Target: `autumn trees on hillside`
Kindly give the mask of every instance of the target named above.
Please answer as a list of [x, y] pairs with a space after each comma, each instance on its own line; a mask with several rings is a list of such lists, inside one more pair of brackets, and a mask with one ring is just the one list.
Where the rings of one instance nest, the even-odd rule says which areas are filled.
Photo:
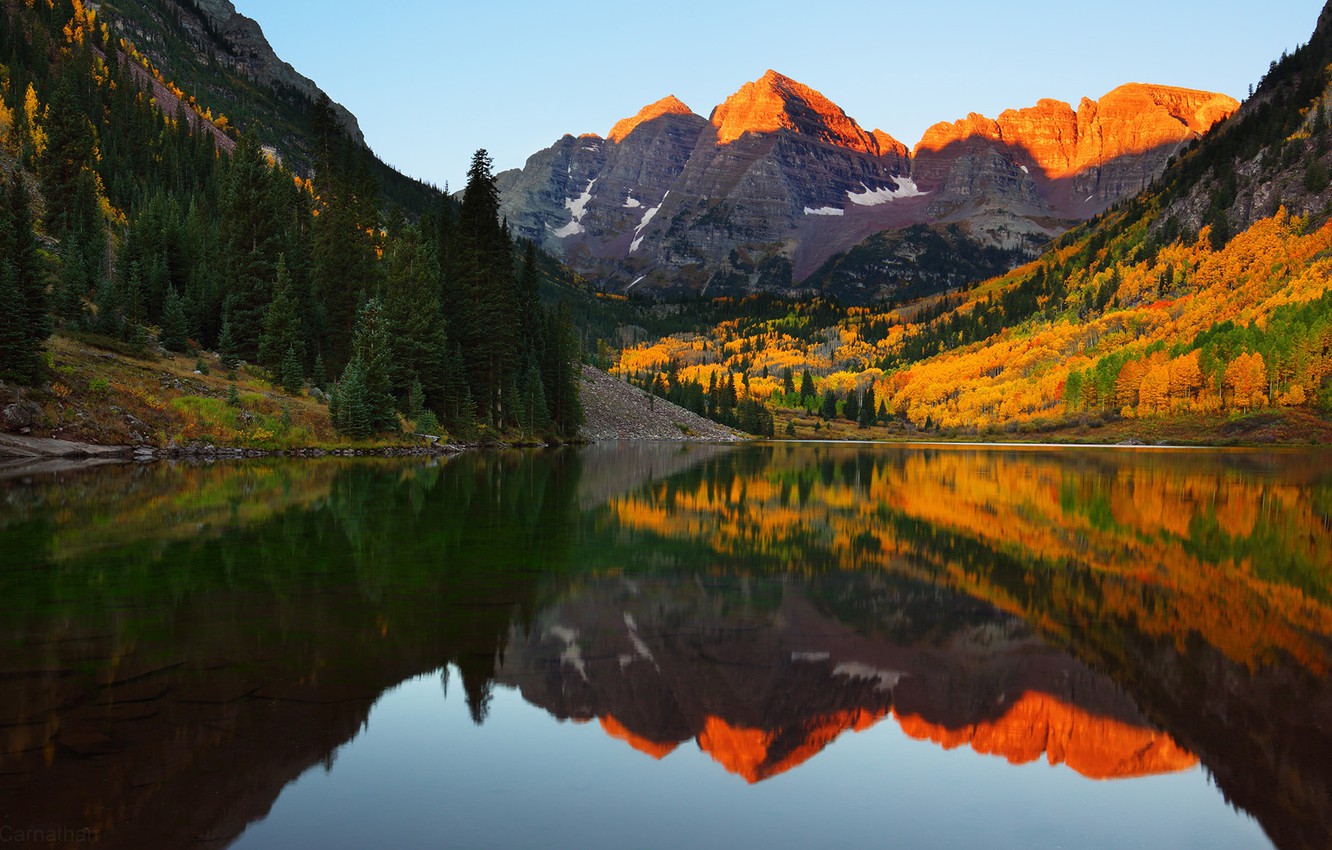
[[[398, 428], [401, 419], [462, 434], [483, 427], [551, 437], [573, 437], [581, 421], [578, 393], [579, 346], [566, 312], [542, 303], [534, 249], [520, 259], [498, 210], [498, 194], [484, 150], [475, 156], [461, 205], [442, 196], [414, 222], [401, 211], [384, 211], [367, 154], [346, 138], [326, 103], [311, 105], [314, 180], [298, 177], [253, 135], [241, 135], [231, 151], [220, 150], [199, 119], [162, 113], [143, 86], [133, 58], [75, 2], [55, 0], [0, 16], [0, 52], [9, 62], [0, 78], [0, 161], [13, 176], [0, 182], [0, 308], [21, 318], [0, 328], [0, 377], [29, 383], [41, 378], [37, 354], [56, 317], [64, 331], [110, 337], [142, 349], [155, 341], [169, 351], [216, 349], [230, 368], [253, 363], [291, 393], [310, 385], [331, 391], [340, 428], [356, 436]], [[38, 233], [53, 247], [46, 262], [38, 262]], [[38, 222], [29, 195], [40, 188]]]
[[1111, 243], [1085, 238], [969, 293], [884, 311], [852, 307], [822, 326], [812, 326], [795, 311], [783, 318], [721, 325], [708, 334], [678, 334], [624, 351], [618, 371], [638, 377], [672, 369], [687, 383], [718, 371], [744, 378], [750, 393], [772, 405], [818, 412], [830, 390], [835, 399], [830, 417], [842, 415], [849, 392], [861, 394], [854, 407], [863, 412], [865, 391], [874, 391], [876, 421], [884, 414], [915, 427], [978, 430], [1110, 416], [1172, 416], [1187, 412], [1226, 414], [1272, 405], [1332, 407], [1332, 225], [1318, 227], [1283, 212], [1257, 223], [1216, 250], [1207, 231], [1192, 242], [1161, 245], [1146, 259], [1129, 259], [1143, 250], [1143, 232], [1134, 231]]

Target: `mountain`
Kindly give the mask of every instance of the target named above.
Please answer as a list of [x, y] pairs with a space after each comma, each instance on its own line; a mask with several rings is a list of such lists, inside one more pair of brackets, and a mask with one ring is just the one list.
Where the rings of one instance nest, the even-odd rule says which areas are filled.
[[[963, 254], [999, 249], [991, 274], [1007, 270], [1074, 224], [1145, 188], [1164, 168], [1168, 160], [1239, 106], [1225, 95], [1143, 84], [1121, 86], [1097, 101], [1084, 99], [1077, 109], [1053, 99], [991, 119], [978, 115], [932, 127], [912, 150], [882, 130], [867, 131], [824, 95], [772, 70], [742, 87], [704, 119], [671, 96], [616, 124], [606, 138], [595, 135], [568, 136], [497, 179], [511, 226], [607, 289], [663, 294], [822, 293], [864, 303], [916, 289], [938, 291], [987, 276], [959, 266], [934, 274], [908, 272], [914, 258], [886, 239], [862, 248], [861, 241], [885, 232], [922, 224], [966, 239]], [[814, 275], [830, 258], [842, 276]]]
[[437, 191], [390, 168], [369, 151], [356, 117], [342, 105], [332, 101], [320, 87], [277, 55], [257, 22], [237, 11], [231, 0], [118, 0], [98, 6], [97, 18], [158, 72], [157, 76], [179, 91], [188, 92], [201, 108], [206, 108], [226, 126], [253, 131], [293, 170], [307, 177], [312, 174], [316, 151], [317, 110], [326, 105], [336, 129], [350, 141], [354, 156], [370, 169], [385, 199], [416, 213], [424, 209], [437, 199]]
[[[607, 734], [658, 760], [691, 740], [723, 768], [752, 784], [770, 779], [807, 762], [843, 733], [862, 731], [890, 717], [910, 736], [952, 748], [964, 745], [1020, 764], [1044, 758], [1096, 779], [1112, 779], [1172, 772], [1194, 767], [1198, 760], [1145, 719], [1132, 700], [1111, 681], [1036, 638], [1021, 620], [954, 593], [902, 578], [856, 578], [781, 587], [768, 607], [739, 611], [725, 602], [729, 588], [723, 580], [707, 594], [691, 583], [640, 577], [631, 582], [616, 577], [584, 580], [578, 589], [537, 615], [533, 624], [511, 627], [497, 681], [520, 689], [524, 699], [561, 719], [598, 720]], [[826, 613], [833, 600], [847, 598], [873, 605], [886, 634], [867, 635]]]
[[[1327, 6], [1307, 44], [1275, 61], [1243, 106], [1207, 135], [1185, 143], [1231, 107], [1224, 98], [1132, 84], [1073, 109], [1047, 101], [1034, 109], [933, 127], [913, 152], [914, 184], [939, 216], [963, 216], [970, 232], [940, 231], [938, 224], [880, 234], [825, 262], [812, 280], [827, 292], [855, 289], [871, 266], [899, 275], [895, 304], [830, 314], [813, 304], [791, 309], [793, 319], [740, 316], [705, 333], [648, 340], [623, 352], [616, 370], [648, 385], [660, 373], [669, 393], [679, 383], [734, 380], [779, 409], [778, 424], [788, 435], [826, 437], [829, 426], [869, 398], [878, 415], [846, 427], [877, 425], [897, 436], [1054, 434], [1075, 441], [1325, 442], [1332, 431], [1332, 98], [1332, 12]], [[977, 210], [995, 209], [997, 221], [1016, 219], [995, 201], [1012, 163], [1043, 205], [1061, 216], [1096, 215], [1058, 239], [1034, 261], [961, 292], [938, 296], [941, 287], [958, 288], [958, 268], [980, 277], [1004, 259], [967, 248], [966, 236], [989, 226]], [[809, 369], [816, 394], [796, 395], [781, 373]], [[1157, 145], [1168, 129], [1180, 142]], [[1145, 182], [1146, 189], [1110, 205]], [[840, 404], [819, 405], [828, 393]]]

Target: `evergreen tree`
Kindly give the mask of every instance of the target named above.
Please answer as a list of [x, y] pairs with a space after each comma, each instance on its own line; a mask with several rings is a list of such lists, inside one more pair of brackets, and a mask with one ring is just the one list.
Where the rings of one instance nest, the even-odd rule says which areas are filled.
[[167, 292], [159, 335], [159, 342], [166, 350], [176, 352], [185, 352], [188, 347], [188, 325], [183, 304], [174, 287], [170, 287]]
[[267, 309], [263, 332], [258, 349], [258, 362], [274, 376], [281, 375], [284, 386], [290, 386], [285, 379], [288, 357], [295, 356], [303, 375], [306, 348], [305, 341], [305, 329], [284, 256], [279, 256], [273, 289], [273, 298]]
[[95, 333], [114, 338], [123, 338], [125, 331], [125, 325], [123, 315], [121, 311], [119, 295], [113, 282], [108, 278], [103, 278], [98, 285], [94, 301], [94, 314], [91, 324], [91, 330]]
[[235, 370], [241, 362], [237, 347], [231, 328], [230, 320], [224, 317], [219, 338], [219, 354], [222, 365], [229, 370]]
[[535, 358], [531, 358], [523, 378], [522, 391], [522, 428], [528, 434], [548, 432], [552, 425], [540, 369]]
[[843, 417], [853, 422], [858, 422], [860, 409], [857, 391], [853, 388], [848, 391], [843, 410]]
[[84, 314], [84, 298], [87, 292], [88, 280], [82, 254], [73, 238], [68, 238], [62, 246], [62, 261], [60, 281], [56, 302], [56, 312], [70, 327], [79, 327], [83, 324]]
[[859, 409], [858, 426], [862, 428], [870, 427], [874, 422], [877, 408], [875, 394], [873, 385], [871, 383], [865, 390], [860, 402]]
[[[275, 204], [273, 178], [269, 164], [255, 137], [248, 134], [240, 142], [232, 155], [226, 188], [221, 205], [221, 225], [222, 255], [226, 261], [225, 274], [224, 325], [230, 326], [229, 352], [238, 359], [254, 360], [257, 356], [278, 263], [281, 227]], [[278, 348], [274, 355], [279, 361], [285, 350]]]
[[144, 306], [143, 283], [138, 261], [133, 261], [130, 265], [123, 288], [120, 294], [120, 307], [125, 320], [124, 338], [128, 339], [137, 337], [140, 325], [146, 321]]
[[558, 436], [567, 439], [575, 438], [584, 421], [580, 395], [582, 369], [577, 336], [573, 328], [567, 303], [561, 302], [557, 310], [547, 314], [545, 339], [546, 347], [542, 363], [543, 387], [552, 424]]
[[316, 354], [315, 362], [312, 369], [311, 382], [313, 386], [321, 390], [326, 390], [328, 386], [327, 372], [324, 363], [322, 352]]
[[293, 395], [299, 394], [304, 389], [304, 375], [303, 356], [295, 346], [290, 346], [284, 359], [280, 370], [281, 384], [284, 390]]
[[43, 126], [46, 136], [46, 144], [37, 162], [46, 206], [45, 221], [50, 232], [61, 238], [68, 233], [77, 219], [76, 203], [81, 175], [94, 165], [97, 142], [96, 131], [78, 106], [72, 79], [74, 72], [71, 66], [63, 75], [47, 108]]
[[344, 156], [319, 173], [317, 183], [321, 205], [311, 227], [311, 285], [320, 310], [324, 352], [330, 368], [336, 372], [346, 364], [351, 356], [359, 305], [377, 292], [379, 270], [374, 236], [378, 223], [376, 187], [365, 168], [353, 168], [344, 161], [351, 153], [344, 149]]
[[365, 370], [357, 359], [353, 359], [347, 366], [341, 378], [331, 389], [329, 409], [334, 426], [340, 433], [355, 438], [364, 438], [372, 433], [370, 405], [368, 398]]
[[336, 399], [335, 427], [354, 437], [397, 429], [396, 408], [392, 392], [391, 344], [387, 321], [379, 300], [370, 299], [359, 312], [353, 341], [352, 358], [333, 392]]
[[824, 420], [830, 421], [837, 416], [837, 402], [835, 393], [830, 389], [826, 389], [823, 395], [819, 413]]
[[407, 412], [414, 381], [421, 385], [423, 395], [418, 398], [422, 407], [442, 409], [445, 401], [444, 373], [447, 345], [437, 277], [437, 266], [429, 256], [416, 228], [410, 226], [390, 247], [386, 264], [384, 308], [392, 346], [392, 382], [394, 395], [403, 411]]
[[461, 206], [458, 231], [458, 300], [452, 332], [462, 344], [466, 379], [476, 399], [482, 419], [497, 427], [504, 418], [502, 393], [518, 369], [517, 327], [514, 318], [518, 310], [510, 240], [499, 218], [499, 193], [491, 168], [491, 159], [484, 150], [478, 150], [473, 158]]
[[782, 380], [783, 391], [786, 396], [791, 396], [795, 394], [796, 390], [792, 368], [788, 366], [783, 369]]
[[[21, 383], [32, 383], [39, 371], [40, 362], [36, 351], [31, 347], [24, 324], [20, 321], [0, 320], [0, 379]], [[7, 257], [0, 262], [0, 316], [21, 316], [23, 306], [21, 293], [18, 284], [18, 276], [13, 263]]]
[[522, 267], [518, 280], [518, 314], [520, 329], [520, 346], [525, 358], [537, 353], [542, 343], [542, 308], [539, 292], [539, 276], [536, 265], [536, 251], [535, 244], [529, 240], [525, 242]]
[[800, 403], [804, 405], [807, 399], [816, 397], [816, 391], [813, 379], [809, 370], [805, 369], [802, 374], [800, 389]]
[[[32, 353], [40, 352], [52, 329], [47, 281], [41, 265], [29, 196], [21, 176], [16, 174], [8, 183], [3, 212], [0, 216], [0, 257], [11, 264], [14, 283], [20, 295], [21, 307], [16, 313], [5, 316], [2, 320], [11, 321], [16, 320]], [[38, 373], [32, 372], [30, 378], [35, 381]]]
[[406, 416], [414, 422], [418, 422], [423, 416], [426, 410], [425, 394], [423, 385], [418, 377], [414, 377], [411, 384], [406, 409]]

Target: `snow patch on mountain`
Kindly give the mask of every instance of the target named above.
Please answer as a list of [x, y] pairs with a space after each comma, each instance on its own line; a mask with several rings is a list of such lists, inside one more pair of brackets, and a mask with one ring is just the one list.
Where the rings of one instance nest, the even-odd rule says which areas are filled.
[[639, 224], [635, 229], [635, 238], [632, 243], [630, 249], [631, 254], [639, 248], [643, 240], [642, 232], [661, 208], [670, 193], [669, 190], [663, 196], [661, 203], [645, 211]]
[[871, 190], [865, 183], [861, 183], [864, 193], [847, 192], [847, 196], [852, 203], [861, 206], [875, 206], [901, 199], [922, 196], [928, 193], [920, 190], [913, 179], [905, 177], [895, 177], [898, 187], [894, 189], [883, 187]]
[[597, 178], [592, 178], [583, 193], [577, 198], [565, 199], [564, 206], [570, 211], [572, 219], [569, 223], [553, 231], [558, 238], [565, 238], [585, 232], [582, 220], [586, 212], [586, 208], [592, 197], [592, 190]]

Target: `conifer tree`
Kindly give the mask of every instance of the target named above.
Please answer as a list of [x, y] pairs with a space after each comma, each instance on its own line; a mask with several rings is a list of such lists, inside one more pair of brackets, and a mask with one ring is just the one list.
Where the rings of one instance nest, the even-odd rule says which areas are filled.
[[858, 422], [860, 409], [858, 395], [854, 388], [848, 391], [846, 400], [844, 404], [843, 413], [843, 417], [853, 422]]
[[813, 379], [809, 370], [805, 369], [802, 375], [800, 389], [800, 404], [805, 404], [807, 399], [816, 397], [816, 391]]
[[289, 386], [285, 380], [286, 362], [289, 356], [294, 356], [303, 373], [305, 358], [305, 330], [284, 255], [279, 255], [273, 290], [273, 298], [267, 309], [263, 333], [258, 347], [258, 363], [275, 376], [282, 376], [284, 386]]
[[[280, 225], [274, 200], [273, 180], [269, 164], [255, 136], [246, 134], [232, 155], [226, 188], [221, 204], [221, 226], [222, 254], [226, 263], [224, 277], [227, 292], [224, 303], [224, 323], [230, 327], [230, 352], [239, 359], [256, 359], [278, 261]], [[280, 359], [284, 349], [279, 349], [275, 356]]]
[[294, 345], [289, 347], [283, 361], [280, 372], [281, 384], [284, 390], [293, 395], [300, 393], [304, 386], [304, 372], [303, 357]]
[[321, 390], [326, 390], [328, 386], [327, 372], [324, 363], [322, 352], [318, 352], [312, 369], [311, 382], [313, 386]]
[[[11, 320], [15, 316], [30, 349], [36, 355], [52, 332], [52, 324], [46, 278], [42, 269], [38, 251], [34, 220], [29, 197], [21, 176], [16, 174], [8, 182], [3, 212], [0, 216], [0, 256], [10, 263], [21, 302], [20, 311], [0, 320]], [[34, 381], [38, 375], [34, 371], [30, 376]]]
[[236, 369], [240, 362], [240, 358], [235, 340], [232, 333], [230, 320], [224, 317], [218, 343], [220, 359], [223, 366], [230, 370]]
[[94, 301], [94, 314], [91, 324], [91, 330], [96, 333], [113, 338], [122, 338], [125, 330], [124, 319], [121, 310], [119, 295], [113, 282], [108, 278], [104, 278], [99, 282]]
[[414, 377], [410, 387], [406, 409], [406, 414], [409, 419], [415, 422], [422, 418], [426, 410], [424, 387], [418, 377]]
[[565, 439], [574, 439], [583, 423], [584, 415], [579, 393], [582, 370], [577, 337], [573, 329], [567, 304], [562, 301], [557, 310], [547, 313], [546, 347], [542, 367], [545, 395], [553, 426], [559, 436]]
[[185, 352], [188, 347], [188, 325], [183, 304], [174, 287], [170, 287], [167, 292], [159, 334], [159, 342], [166, 350], [176, 352]]
[[[39, 361], [29, 341], [24, 324], [20, 321], [0, 320], [0, 379], [21, 383], [28, 383], [34, 380], [39, 368]], [[0, 264], [0, 316], [21, 316], [23, 309], [17, 274], [13, 263], [6, 257]]]
[[539, 276], [536, 264], [536, 251], [534, 243], [529, 240], [525, 242], [522, 267], [518, 280], [518, 314], [520, 329], [520, 346], [525, 359], [538, 353], [542, 340], [542, 308], [539, 291]]
[[864, 428], [869, 427], [874, 424], [874, 420], [876, 416], [877, 407], [874, 389], [873, 385], [869, 385], [865, 390], [860, 402], [859, 409], [859, 414], [857, 422], [859, 427]]
[[37, 163], [46, 205], [46, 225], [51, 233], [61, 237], [67, 234], [77, 219], [76, 200], [81, 175], [93, 166], [97, 140], [96, 131], [78, 106], [72, 80], [73, 68], [68, 67], [47, 106], [43, 127], [47, 140]]
[[823, 395], [819, 413], [822, 418], [827, 421], [830, 421], [837, 416], [837, 407], [836, 396], [832, 389], [826, 389]]
[[353, 359], [347, 366], [338, 382], [333, 385], [330, 392], [329, 412], [334, 426], [341, 434], [356, 438], [363, 438], [371, 434], [369, 407], [364, 370], [359, 361]]
[[392, 347], [392, 379], [394, 395], [400, 401], [402, 410], [407, 411], [413, 380], [421, 383], [424, 395], [419, 399], [423, 407], [444, 409], [444, 369], [447, 347], [436, 266], [429, 256], [415, 227], [409, 227], [391, 246], [387, 257], [384, 293], [384, 306]]
[[311, 228], [311, 284], [320, 308], [325, 357], [329, 366], [335, 373], [346, 364], [351, 356], [358, 306], [377, 292], [379, 270], [373, 233], [378, 225], [377, 197], [374, 184], [365, 168], [353, 169], [341, 162], [335, 162], [317, 176], [321, 206]]
[[379, 300], [371, 299], [359, 310], [353, 343], [352, 356], [333, 394], [337, 400], [335, 426], [353, 436], [385, 432], [397, 429], [396, 407], [392, 393], [391, 344], [387, 322]]
[[499, 219], [499, 191], [491, 170], [491, 159], [485, 150], [478, 150], [473, 158], [459, 216], [458, 299], [453, 334], [462, 345], [466, 378], [484, 420], [497, 427], [504, 417], [502, 394], [519, 365], [514, 317], [517, 311], [511, 247], [508, 235]]

